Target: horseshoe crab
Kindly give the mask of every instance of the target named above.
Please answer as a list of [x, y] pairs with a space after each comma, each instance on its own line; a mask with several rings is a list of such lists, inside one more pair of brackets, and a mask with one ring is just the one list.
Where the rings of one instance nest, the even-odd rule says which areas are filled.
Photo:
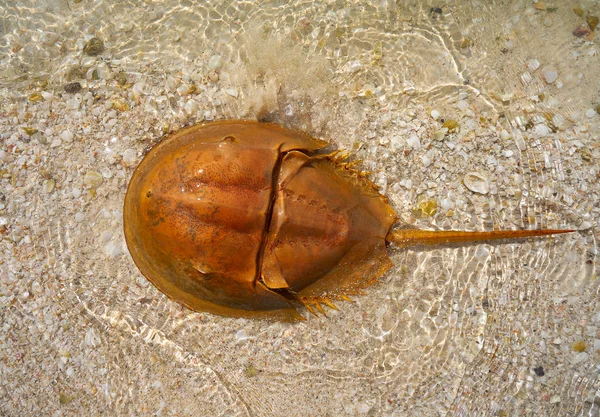
[[334, 152], [328, 152], [327, 142], [276, 125], [249, 121], [222, 121], [183, 129], [159, 143], [149, 151], [134, 172], [128, 187], [124, 207], [124, 228], [127, 245], [135, 263], [146, 278], [170, 298], [193, 310], [234, 317], [263, 318], [291, 321], [304, 319], [294, 306], [304, 304], [310, 312], [323, 311], [323, 304], [335, 309], [334, 300], [345, 299], [374, 282], [393, 266], [386, 248], [391, 243], [399, 246], [441, 244], [470, 241], [518, 238], [569, 232], [571, 230], [525, 230], [484, 232], [428, 231], [392, 228], [397, 219], [391, 207], [365, 174]]

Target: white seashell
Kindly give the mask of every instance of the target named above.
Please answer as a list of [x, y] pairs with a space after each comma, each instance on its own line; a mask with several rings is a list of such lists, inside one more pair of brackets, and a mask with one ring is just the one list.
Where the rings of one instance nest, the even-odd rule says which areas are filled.
[[47, 46], [51, 46], [55, 44], [58, 40], [59, 39], [59, 35], [53, 32], [43, 32], [40, 37], [39, 39], [41, 43]]
[[83, 182], [87, 189], [88, 188], [96, 188], [100, 186], [102, 184], [103, 180], [103, 176], [99, 173], [95, 171], [88, 171], [85, 175], [83, 179]]
[[184, 108], [185, 112], [189, 115], [192, 115], [196, 113], [198, 109], [198, 105], [196, 101], [191, 99], [185, 103]]
[[407, 138], [407, 142], [408, 146], [415, 150], [419, 150], [421, 147], [420, 139], [419, 138], [416, 134], [412, 134]]
[[210, 70], [218, 70], [222, 68], [223, 64], [223, 60], [220, 55], [213, 55], [209, 60], [208, 65], [207, 65]]
[[556, 81], [558, 77], [558, 73], [555, 67], [551, 66], [545, 66], [541, 71], [542, 75], [546, 82], [550, 84], [555, 82]]
[[532, 80], [532, 77], [530, 73], [526, 71], [522, 73], [520, 78], [523, 85], [525, 86], [529, 85]]
[[132, 166], [136, 163], [137, 159], [137, 155], [135, 150], [130, 148], [128, 148], [123, 152], [122, 157], [123, 163], [124, 163], [128, 166]]
[[527, 63], [527, 65], [528, 69], [532, 72], [536, 71], [540, 66], [540, 64], [538, 60], [536, 59], [530, 59]]
[[550, 133], [550, 129], [545, 124], [541, 123], [542, 124], [537, 124], [534, 129], [535, 135], [540, 138], [546, 137]]
[[477, 193], [483, 194], [487, 194], [489, 191], [489, 183], [487, 177], [481, 174], [473, 172], [470, 172], [465, 175], [463, 182], [466, 187], [470, 190]]

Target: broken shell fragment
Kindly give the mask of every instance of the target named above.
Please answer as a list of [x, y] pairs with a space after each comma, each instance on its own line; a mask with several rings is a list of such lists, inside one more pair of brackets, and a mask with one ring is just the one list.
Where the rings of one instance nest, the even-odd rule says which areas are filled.
[[482, 194], [487, 194], [489, 191], [489, 183], [487, 177], [481, 174], [473, 172], [470, 172], [465, 175], [463, 182], [466, 187], [470, 190], [477, 193]]

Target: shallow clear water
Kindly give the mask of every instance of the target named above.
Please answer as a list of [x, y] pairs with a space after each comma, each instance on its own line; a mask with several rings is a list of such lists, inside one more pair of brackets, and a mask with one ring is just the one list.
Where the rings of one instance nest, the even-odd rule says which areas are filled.
[[[208, 2], [106, 2], [80, 1], [0, 2], [0, 292], [0, 412], [4, 415], [151, 415], [270, 416], [599, 415], [600, 304], [598, 300], [599, 139], [598, 36], [589, 30], [588, 18], [600, 15], [597, 2], [532, 3], [528, 1], [396, 2]], [[319, 318], [308, 315], [304, 323], [286, 324], [225, 318], [191, 312], [168, 300], [142, 277], [127, 252], [122, 233], [122, 204], [129, 178], [145, 151], [164, 134], [198, 122], [226, 118], [261, 118], [301, 129], [353, 152], [385, 193], [404, 224], [430, 229], [485, 230], [519, 228], [576, 228], [578, 233], [518, 242], [429, 249], [390, 250], [395, 268], [362, 295]], [[92, 37], [102, 39], [105, 49], [93, 57], [83, 52]], [[468, 188], [469, 178], [481, 178]]]

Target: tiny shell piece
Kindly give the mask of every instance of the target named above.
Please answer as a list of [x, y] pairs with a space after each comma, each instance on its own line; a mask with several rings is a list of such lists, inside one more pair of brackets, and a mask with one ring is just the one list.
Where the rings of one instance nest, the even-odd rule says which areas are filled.
[[558, 73], [555, 67], [551, 66], [547, 66], [543, 68], [542, 68], [541, 72], [544, 79], [548, 84], [552, 84], [556, 81], [558, 77]]
[[471, 172], [466, 174], [463, 181], [465, 186], [470, 190], [477, 193], [483, 194], [487, 194], [489, 191], [489, 184], [488, 179], [483, 175], [475, 172]]

